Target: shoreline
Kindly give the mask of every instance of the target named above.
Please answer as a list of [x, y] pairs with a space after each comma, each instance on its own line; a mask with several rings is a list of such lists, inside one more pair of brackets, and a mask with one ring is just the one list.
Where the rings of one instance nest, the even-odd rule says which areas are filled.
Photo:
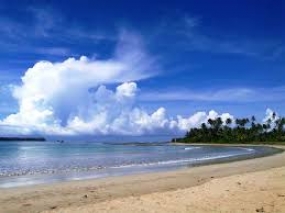
[[[0, 205], [1, 207], [0, 212], [6, 213], [13, 212], [40, 212], [46, 210], [66, 208], [75, 208], [86, 205], [99, 203], [131, 196], [141, 196], [153, 193], [162, 193], [179, 189], [186, 189], [198, 186], [213, 180], [239, 174], [244, 174], [284, 167], [285, 163], [285, 152], [264, 157], [219, 164], [214, 164], [183, 169], [166, 172], [161, 172], [144, 174], [140, 174], [118, 177], [110, 177], [102, 179], [73, 181], [40, 185], [36, 185], [18, 188], [0, 189]], [[273, 146], [277, 148], [285, 149], [285, 146]]]
[[[153, 163], [152, 167], [147, 167], [144, 169], [133, 168], [133, 170], [128, 169], [128, 167], [124, 168], [119, 173], [113, 172], [106, 167], [89, 169], [90, 170], [72, 171], [66, 172], [66, 171], [55, 173], [52, 172], [48, 173], [35, 173], [24, 175], [0, 176], [0, 189], [18, 188], [25, 187], [30, 187], [38, 185], [45, 185], [61, 183], [75, 181], [94, 180], [98, 180], [108, 178], [112, 178], [121, 177], [144, 174], [161, 173], [168, 171], [178, 171], [180, 170], [209, 165], [228, 163], [232, 162], [258, 158], [274, 155], [280, 153], [284, 151], [283, 147], [265, 146], [263, 145], [259, 146], [245, 145], [240, 144], [236, 145], [217, 144], [214, 146], [225, 147], [234, 147], [255, 149], [254, 153], [229, 156], [223, 156], [216, 158], [211, 158], [203, 160], [198, 159], [194, 161], [190, 159], [185, 159], [185, 163], [180, 164], [182, 165], [170, 166], [160, 167], [158, 163]], [[210, 144], [189, 144], [177, 143], [170, 146], [185, 146], [183, 147], [192, 146], [200, 146], [198, 147], [208, 146], [215, 147]]]
[[190, 143], [174, 142], [170, 142], [171, 144], [176, 145], [185, 145], [183, 146], [191, 145], [195, 145], [207, 146], [211, 145], [216, 146], [248, 146], [263, 146], [279, 148], [284, 150], [285, 152], [285, 144], [278, 143], [274, 144], [262, 143], [232, 143], [228, 144], [224, 143]]

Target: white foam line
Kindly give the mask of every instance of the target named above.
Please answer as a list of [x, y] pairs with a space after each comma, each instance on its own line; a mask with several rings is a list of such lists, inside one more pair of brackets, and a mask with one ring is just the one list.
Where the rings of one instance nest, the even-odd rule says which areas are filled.
[[184, 148], [184, 150], [189, 150], [200, 149], [202, 147], [188, 147]]
[[124, 168], [135, 167], [152, 166], [163, 165], [167, 165], [179, 163], [183, 163], [207, 160], [212, 160], [217, 159], [230, 157], [234, 156], [238, 156], [237, 155], [233, 155], [228, 154], [228, 155], [210, 156], [205, 157], [201, 158], [192, 158], [177, 160], [162, 161], [149, 163], [135, 164], [123, 165], [111, 167], [108, 168]]

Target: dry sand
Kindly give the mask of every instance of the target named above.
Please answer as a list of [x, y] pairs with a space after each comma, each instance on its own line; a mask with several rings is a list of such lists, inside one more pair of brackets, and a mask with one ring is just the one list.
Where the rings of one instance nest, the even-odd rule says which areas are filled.
[[265, 171], [227, 177], [213, 180], [199, 186], [184, 189], [180, 189], [173, 191], [153, 193], [140, 196], [133, 196], [111, 200], [95, 204], [90, 204], [79, 207], [71, 207], [63, 209], [50, 211], [45, 211], [45, 213], [69, 213], [78, 212], [82, 213], [101, 212], [114, 212], [126, 213], [149, 212], [158, 213], [167, 212], [171, 213], [176, 212], [247, 212], [285, 212], [285, 167]]
[[126, 213], [131, 212], [285, 212], [285, 153], [281, 153], [273, 156], [229, 163], [212, 165], [168, 172], [112, 178], [108, 178], [100, 180], [77, 181], [28, 187], [0, 190], [0, 212], [6, 213], [15, 212], [53, 212], [62, 213], [77, 212], [81, 213], [98, 212], [122, 212]]

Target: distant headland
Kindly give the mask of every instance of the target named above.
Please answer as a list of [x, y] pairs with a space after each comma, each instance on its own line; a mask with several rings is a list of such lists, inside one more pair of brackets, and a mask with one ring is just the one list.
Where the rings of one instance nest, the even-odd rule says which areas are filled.
[[0, 142], [3, 141], [45, 141], [47, 140], [43, 137], [25, 137], [11, 136], [13, 137], [7, 136], [0, 136]]

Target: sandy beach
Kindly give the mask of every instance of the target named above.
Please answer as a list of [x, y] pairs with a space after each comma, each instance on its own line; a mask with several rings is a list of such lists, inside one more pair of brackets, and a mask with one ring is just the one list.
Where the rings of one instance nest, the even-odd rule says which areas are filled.
[[211, 165], [192, 168], [168, 172], [145, 174], [95, 180], [73, 181], [53, 184], [39, 185], [18, 188], [4, 189], [0, 189], [0, 212], [6, 213], [15, 212], [56, 212], [60, 213], [77, 212], [189, 212], [285, 212], [285, 152], [271, 156], [235, 162]]

